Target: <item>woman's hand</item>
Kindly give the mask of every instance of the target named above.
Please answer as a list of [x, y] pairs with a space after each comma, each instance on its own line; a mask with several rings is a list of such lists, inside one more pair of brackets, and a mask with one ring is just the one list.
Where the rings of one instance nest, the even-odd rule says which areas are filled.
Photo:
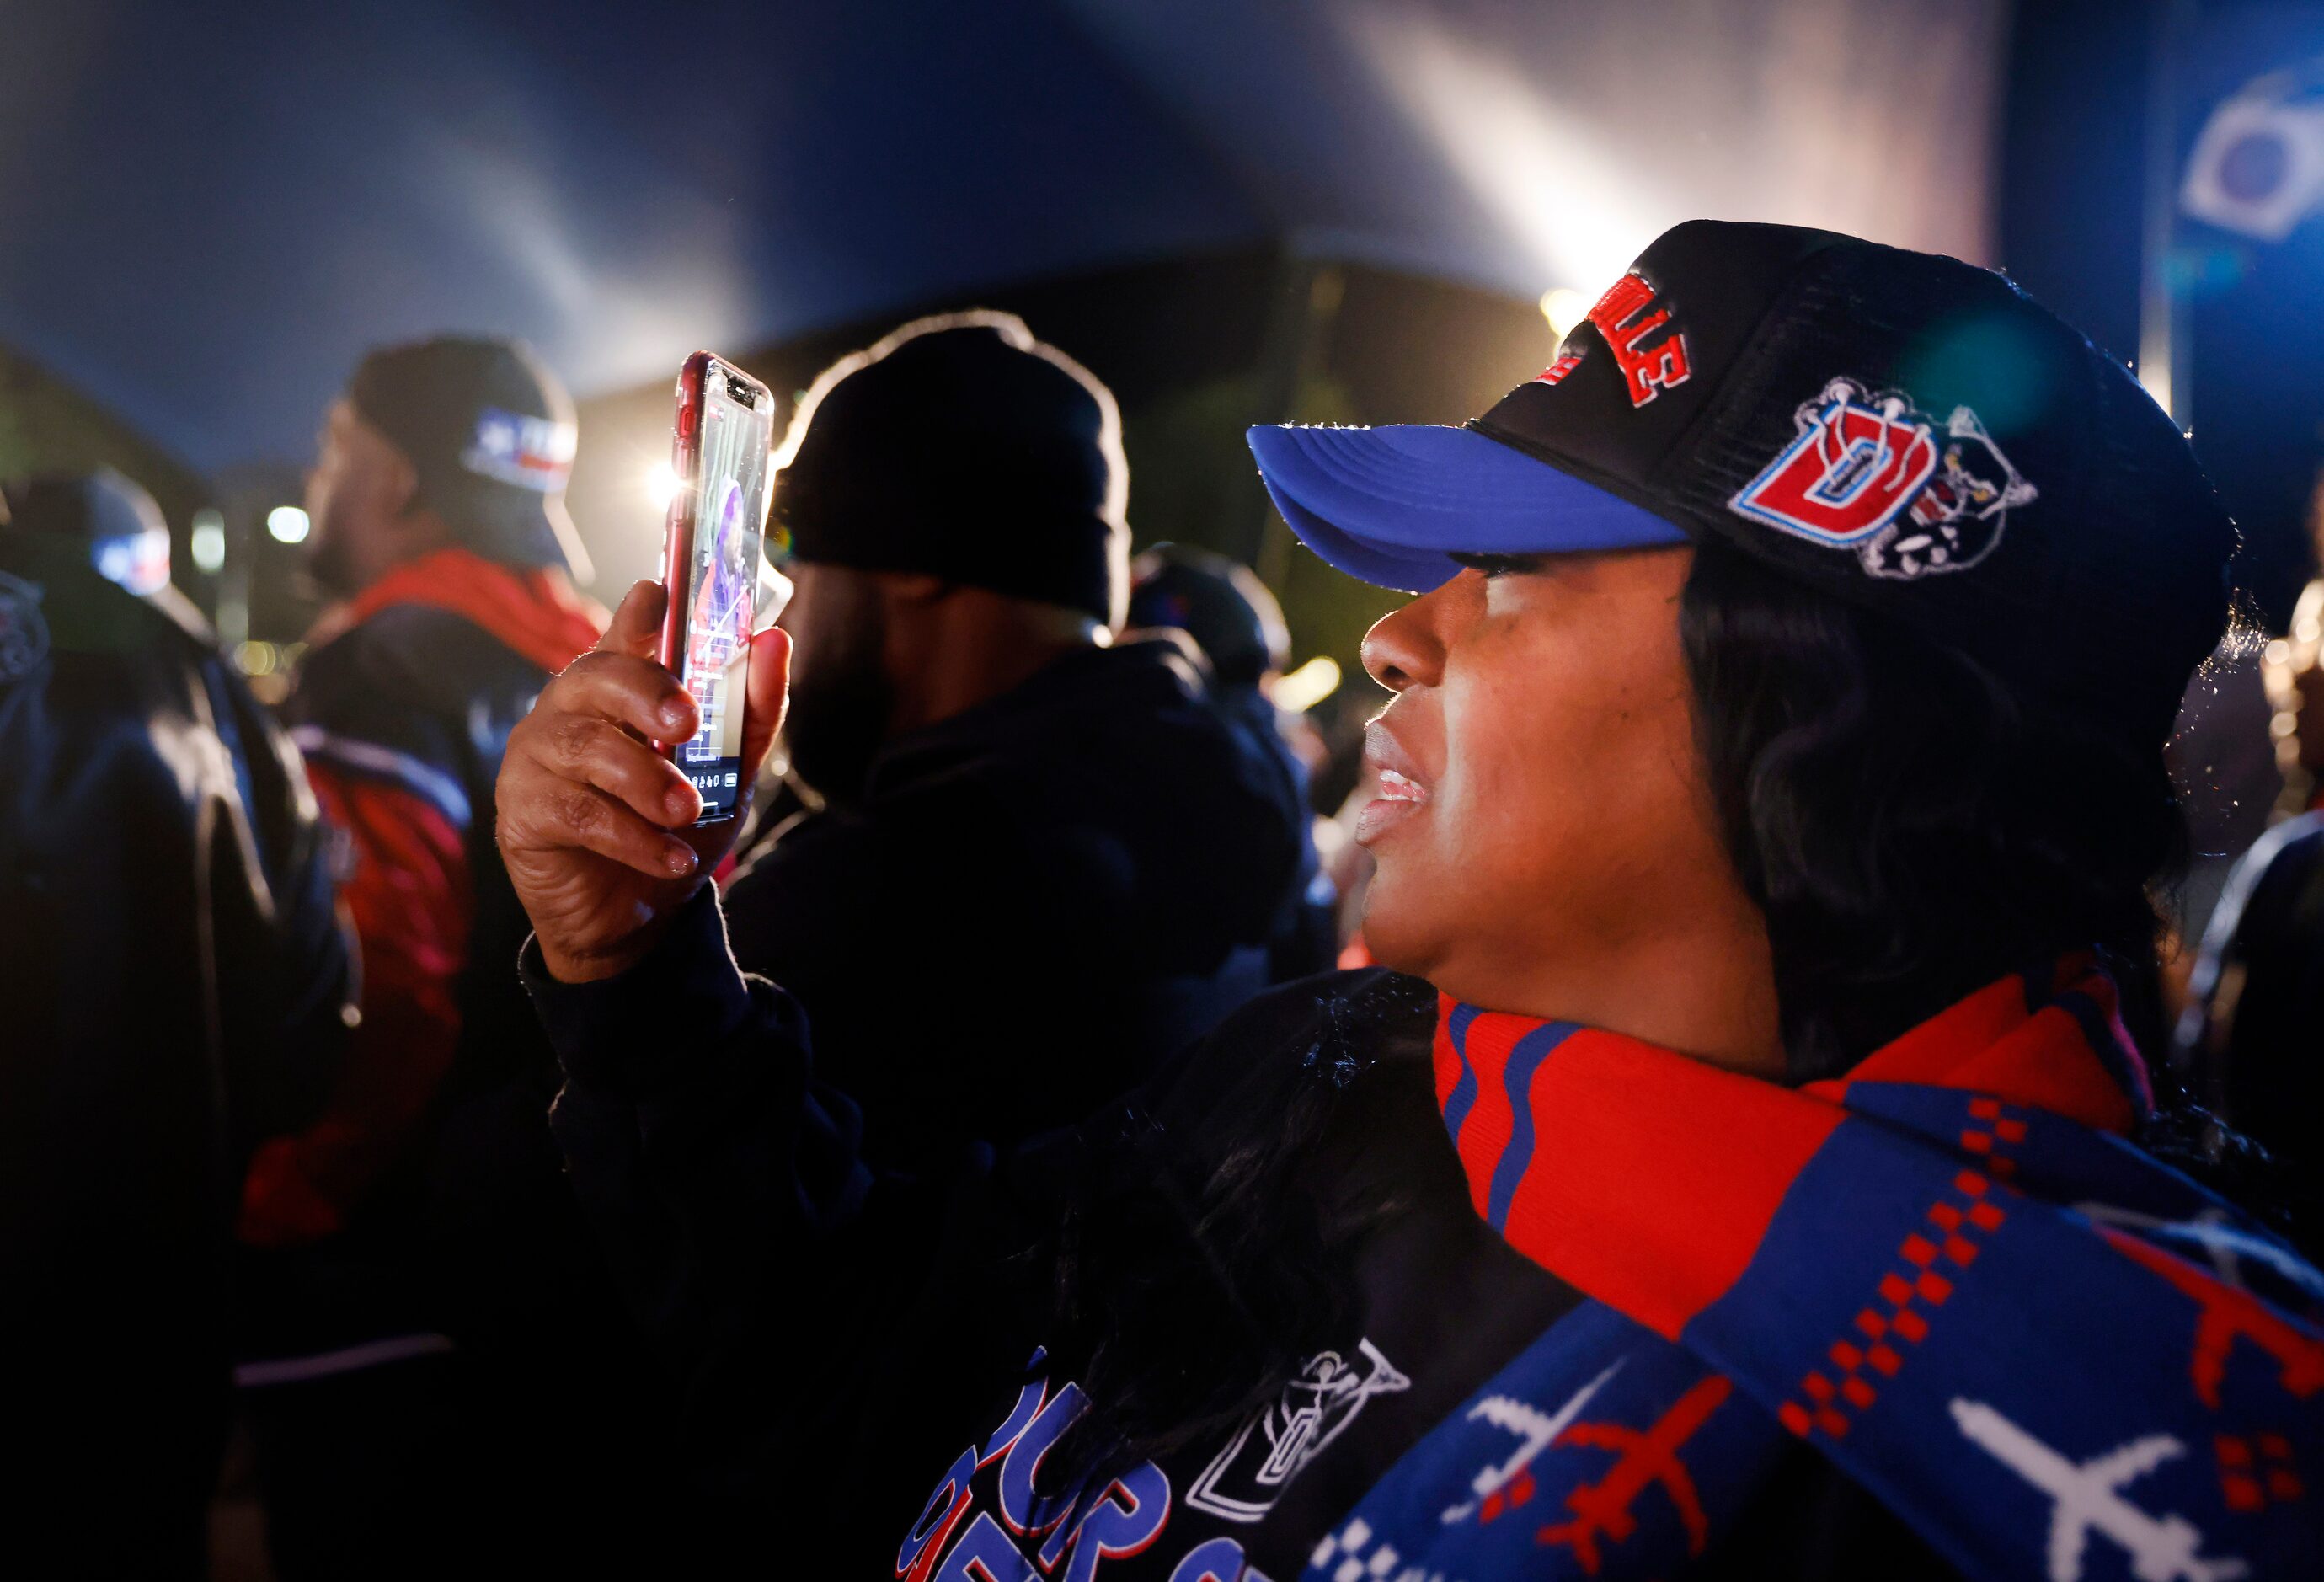
[[687, 740], [697, 728], [697, 706], [675, 678], [652, 658], [665, 604], [662, 586], [649, 579], [631, 587], [598, 645], [555, 678], [509, 739], [496, 789], [496, 841], [517, 894], [530, 917], [549, 972], [564, 982], [613, 976], [642, 958], [658, 939], [667, 921], [707, 879], [740, 830], [750, 787], [780, 724], [787, 703], [788, 637], [773, 627], [754, 636], [748, 659], [747, 719], [741, 762], [745, 798], [732, 819], [695, 829], [701, 799], [679, 770], [649, 744]]

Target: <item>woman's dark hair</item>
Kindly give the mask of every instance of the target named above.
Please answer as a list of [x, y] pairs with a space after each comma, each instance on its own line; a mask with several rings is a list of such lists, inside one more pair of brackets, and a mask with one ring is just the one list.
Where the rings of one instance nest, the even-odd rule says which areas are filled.
[[2127, 741], [2122, 730], [2029, 698], [1956, 648], [1788, 580], [1723, 542], [1699, 546], [1681, 605], [1681, 634], [1696, 697], [1702, 765], [1738, 878], [1767, 919], [1785, 1048], [1795, 1081], [1831, 1076], [1973, 990], [2075, 948], [2095, 947], [2119, 977], [2149, 974], [2161, 926], [2151, 895], [2184, 866], [2188, 837], [2159, 743]]
[[[1711, 541], [1699, 544], [1679, 611], [1707, 782], [1737, 874], [1766, 918], [1793, 1080], [1831, 1077], [1977, 988], [2074, 949], [2096, 948], [2124, 989], [2126, 1015], [2154, 1067], [2165, 1104], [2148, 1144], [2200, 1170], [2217, 1155], [2163, 1069], [2154, 995], [2155, 885], [2176, 878], [2188, 839], [2159, 742], [2137, 742], [2028, 697], [1954, 648], [1769, 571], [1736, 549]], [[1375, 993], [1378, 1004], [1342, 1008], [1323, 1040], [1257, 1063], [1219, 1114], [1244, 1117], [1243, 1133], [1199, 1158], [1134, 1106], [1119, 1136], [1099, 1147], [1056, 1247], [1055, 1355], [1077, 1370], [1093, 1402], [1060, 1464], [1108, 1468], [1224, 1434], [1274, 1397], [1305, 1356], [1347, 1340], [1340, 1273], [1360, 1235], [1397, 1209], [1393, 1195], [1320, 1202], [1303, 1186], [1299, 1165], [1337, 1113], [1366, 1097], [1365, 1023], [1411, 1011]]]

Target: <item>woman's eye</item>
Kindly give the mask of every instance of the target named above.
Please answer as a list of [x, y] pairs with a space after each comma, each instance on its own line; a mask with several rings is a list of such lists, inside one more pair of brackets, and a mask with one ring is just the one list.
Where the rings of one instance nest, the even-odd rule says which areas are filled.
[[1532, 557], [1488, 554], [1463, 554], [1452, 556], [1458, 564], [1479, 571], [1489, 580], [1508, 574], [1518, 574], [1536, 569]]

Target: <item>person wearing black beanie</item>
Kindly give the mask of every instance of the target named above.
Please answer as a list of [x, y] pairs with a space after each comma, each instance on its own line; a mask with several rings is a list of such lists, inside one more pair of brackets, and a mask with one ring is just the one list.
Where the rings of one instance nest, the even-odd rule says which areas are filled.
[[[865, 1101], [869, 1144], [889, 1159], [918, 1158], [967, 1136], [1029, 1135], [1128, 1088], [1167, 1052], [1270, 983], [1269, 926], [1296, 892], [1303, 835], [1255, 747], [1204, 704], [1203, 681], [1172, 643], [1112, 641], [1128, 601], [1127, 472], [1115, 401], [1102, 384], [1010, 314], [979, 310], [918, 319], [831, 366], [805, 394], [778, 456], [770, 539], [797, 589], [781, 619], [797, 648], [796, 688], [786, 729], [790, 764], [821, 810], [774, 824], [730, 887], [737, 958], [791, 986], [816, 1008], [823, 1055]], [[958, 1004], [1032, 967], [1051, 989], [1006, 1039], [956, 1031]], [[896, 1047], [926, 1051], [926, 1060], [896, 1061]]]
[[785, 447], [772, 514], [799, 563], [936, 575], [961, 585], [1084, 613], [1097, 625], [1119, 624], [1128, 595], [1126, 507], [1130, 477], [1112, 393], [1066, 354], [1038, 341], [1015, 315], [974, 310], [918, 319], [827, 368], [803, 399]]

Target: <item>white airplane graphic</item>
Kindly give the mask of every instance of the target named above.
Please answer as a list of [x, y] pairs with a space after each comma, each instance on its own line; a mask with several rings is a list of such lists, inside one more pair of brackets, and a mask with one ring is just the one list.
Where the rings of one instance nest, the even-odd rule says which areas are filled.
[[2098, 1222], [2162, 1233], [2172, 1238], [2192, 1242], [2208, 1254], [2215, 1272], [2223, 1282], [2246, 1290], [2240, 1261], [2247, 1259], [2265, 1263], [2278, 1274], [2316, 1298], [2324, 1299], [2324, 1277], [2288, 1251], [2260, 1236], [2239, 1229], [2222, 1210], [2208, 1209], [2189, 1219], [2173, 1221], [2095, 1201], [2074, 1205], [2078, 1211]]
[[1477, 1497], [1448, 1508], [1440, 1515], [1446, 1525], [1465, 1519], [1478, 1509], [1479, 1503], [1514, 1479], [1575, 1420], [1591, 1399], [1622, 1365], [1618, 1360], [1575, 1392], [1555, 1414], [1545, 1415], [1529, 1404], [1508, 1395], [1491, 1395], [1469, 1411], [1469, 1420], [1483, 1420], [1519, 1437], [1521, 1442], [1517, 1451], [1502, 1462], [1487, 1466], [1473, 1477], [1471, 1486]]
[[1950, 1409], [1962, 1434], [2050, 1497], [2054, 1505], [2048, 1550], [2051, 1582], [2079, 1582], [2089, 1532], [2097, 1531], [2122, 1548], [2130, 1558], [2132, 1572], [2142, 1582], [2231, 1582], [2248, 1574], [2248, 1565], [2235, 1557], [2205, 1559], [2199, 1554], [2204, 1536], [2190, 1522], [2175, 1513], [2156, 1517], [2131, 1502], [2120, 1492], [2128, 1484], [2186, 1450], [2178, 1439], [2167, 1434], [2146, 1436], [2083, 1463], [2072, 1462], [1985, 1403], [1955, 1397]]

